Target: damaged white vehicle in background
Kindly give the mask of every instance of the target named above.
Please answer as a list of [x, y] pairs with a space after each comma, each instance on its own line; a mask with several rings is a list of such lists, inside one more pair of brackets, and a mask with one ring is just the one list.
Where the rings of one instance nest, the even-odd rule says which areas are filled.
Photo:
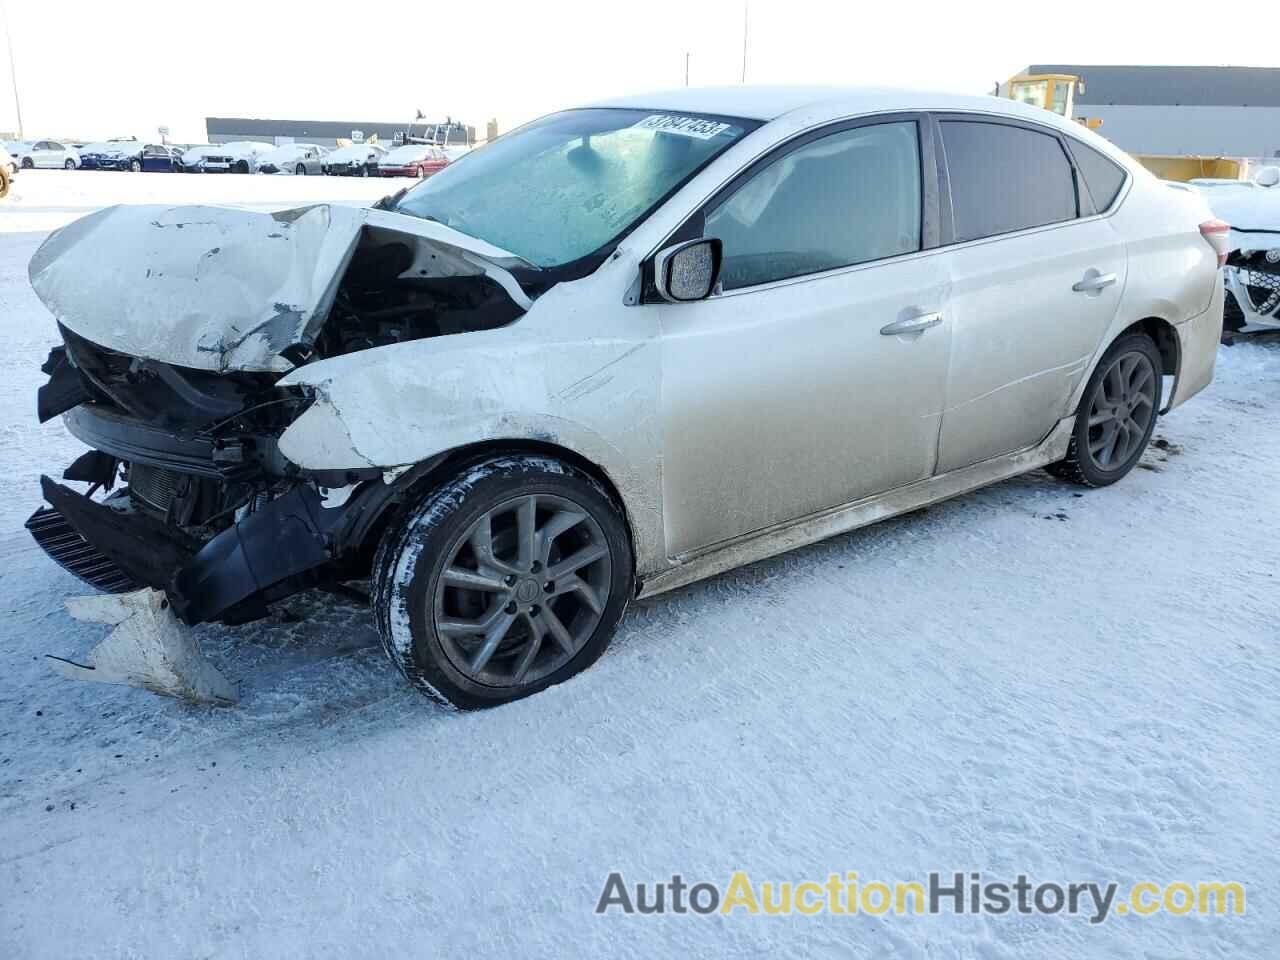
[[1217, 217], [1230, 225], [1230, 254], [1224, 270], [1226, 297], [1224, 327], [1229, 333], [1251, 333], [1280, 330], [1280, 167], [1263, 166], [1247, 181], [1207, 179], [1190, 181], [1202, 193]]
[[[1122, 478], [1140, 458], [1159, 416], [1209, 383], [1222, 324], [1224, 231], [1196, 192], [1170, 190], [1098, 136], [1044, 111], [1001, 100], [894, 92], [743, 88], [656, 95], [561, 112], [525, 126], [368, 210], [322, 205], [268, 214], [204, 207], [113, 207], [54, 232], [30, 262], [31, 284], [60, 324], [37, 403], [42, 421], [57, 416], [91, 449], [41, 488], [47, 504], [27, 524], [49, 555], [91, 584], [132, 597], [79, 612], [121, 626], [90, 660], [115, 678], [214, 700], [227, 695], [184, 644], [184, 624], [248, 621], [298, 590], [369, 581], [372, 608], [388, 657], [423, 693], [465, 708], [524, 697], [581, 671], [602, 653], [629, 602], [1043, 466], [1073, 482], [1102, 487]], [[124, 651], [150, 633], [164, 649], [131, 674]]]

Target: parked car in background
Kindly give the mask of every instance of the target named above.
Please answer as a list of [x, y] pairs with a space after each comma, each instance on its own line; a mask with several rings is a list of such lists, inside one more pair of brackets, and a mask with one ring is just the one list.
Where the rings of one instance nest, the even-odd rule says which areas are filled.
[[406, 144], [389, 151], [377, 164], [381, 176], [427, 177], [442, 170], [448, 165], [449, 161], [441, 148], [425, 144]]
[[17, 164], [3, 147], [0, 147], [0, 198], [7, 196], [13, 179], [17, 174]]
[[266, 174], [283, 173], [297, 175], [318, 175], [323, 173], [324, 158], [329, 154], [326, 149], [315, 144], [295, 143], [280, 146], [258, 157], [258, 172]]
[[254, 141], [234, 141], [217, 145], [206, 151], [203, 159], [202, 168], [205, 173], [226, 172], [245, 174], [254, 172], [257, 168], [259, 157], [276, 149], [273, 144]]
[[177, 165], [180, 172], [194, 173], [203, 172], [203, 165], [205, 157], [218, 149], [212, 145], [203, 144], [201, 145], [189, 145], [181, 151]]
[[[1116, 483], [1138, 464], [1160, 417], [1211, 382], [1223, 318], [1226, 229], [1194, 189], [1171, 190], [1120, 149], [1073, 121], [1014, 101], [907, 91], [737, 87], [643, 95], [561, 112], [533, 122], [368, 210], [328, 203], [270, 214], [208, 207], [112, 206], [51, 234], [31, 260], [30, 280], [65, 340], [48, 356], [37, 408], [94, 449], [67, 470], [87, 493], [42, 477], [43, 507], [27, 524], [49, 555], [91, 583], [164, 591], [164, 608], [188, 624], [267, 616], [268, 605], [302, 589], [370, 577], [372, 614], [391, 662], [423, 693], [471, 709], [516, 700], [569, 678], [600, 657], [628, 603], [1045, 466], [1055, 477], [1091, 488]], [[1046, 559], [1045, 576], [1061, 576], [1062, 555]], [[165, 275], [165, 284], [138, 283], [144, 270]]]
[[80, 151], [81, 167], [87, 169], [141, 170], [143, 143], [132, 137], [123, 137], [86, 144]]
[[80, 154], [74, 149], [56, 141], [48, 140], [34, 141], [26, 153], [21, 155], [18, 161], [23, 168], [74, 169], [81, 165]]
[[18, 157], [26, 150], [30, 150], [30, 142], [14, 141], [8, 141], [0, 145], [4, 152], [5, 158], [2, 162], [5, 168], [13, 175], [17, 174], [19, 167]]
[[14, 170], [18, 169], [21, 162], [21, 158], [27, 154], [30, 150], [32, 145], [31, 141], [10, 140], [0, 143], [9, 156]]
[[1268, 165], [1257, 169], [1248, 181], [1199, 179], [1189, 181], [1205, 198], [1216, 215], [1232, 227], [1229, 237], [1230, 252], [1224, 271], [1226, 294], [1223, 335], [1229, 340], [1237, 335], [1280, 330], [1280, 168]]
[[146, 144], [143, 149], [140, 160], [142, 170], [148, 172], [176, 172], [179, 167], [181, 152], [176, 148], [161, 144]]
[[323, 172], [329, 175], [366, 177], [379, 175], [378, 164], [388, 151], [378, 144], [355, 144], [334, 150], [324, 159]]

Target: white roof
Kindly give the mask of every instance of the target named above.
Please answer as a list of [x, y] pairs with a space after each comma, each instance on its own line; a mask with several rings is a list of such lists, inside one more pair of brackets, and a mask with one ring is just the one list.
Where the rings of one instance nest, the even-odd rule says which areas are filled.
[[1048, 111], [1003, 98], [889, 88], [847, 88], [828, 86], [741, 86], [685, 88], [622, 97], [588, 104], [595, 107], [616, 107], [711, 114], [768, 121], [797, 110], [809, 108], [816, 112], [836, 117], [891, 110], [947, 109], [1005, 113], [1055, 125], [1069, 122]]

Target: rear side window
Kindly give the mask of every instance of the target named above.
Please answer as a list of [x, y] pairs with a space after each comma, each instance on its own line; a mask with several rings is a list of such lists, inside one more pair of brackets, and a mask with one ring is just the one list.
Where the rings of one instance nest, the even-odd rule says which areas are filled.
[[1075, 184], [1071, 163], [1056, 136], [1019, 127], [989, 122], [944, 120], [940, 124], [949, 177], [956, 243], [1074, 219], [1078, 214]]
[[1077, 165], [1093, 200], [1095, 209], [1099, 212], [1105, 211], [1112, 205], [1124, 184], [1126, 173], [1121, 167], [1098, 151], [1073, 139], [1069, 142]]
[[921, 181], [917, 123], [910, 121], [864, 126], [826, 136], [785, 152], [756, 172], [726, 200], [707, 215], [704, 236], [721, 238], [723, 245], [722, 284], [727, 291], [918, 251], [921, 237]]

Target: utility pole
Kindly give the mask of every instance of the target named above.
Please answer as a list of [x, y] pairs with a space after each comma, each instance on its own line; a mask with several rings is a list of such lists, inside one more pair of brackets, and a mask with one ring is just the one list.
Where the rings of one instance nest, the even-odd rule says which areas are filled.
[[685, 86], [688, 87], [689, 85], [689, 73], [690, 53], [686, 51], [685, 62]]
[[747, 64], [748, 15], [749, 0], [744, 0], [743, 40], [742, 71], [741, 78], [741, 82], [745, 84]]
[[23, 128], [18, 87], [16, 77], [16, 66], [14, 61], [9, 18], [7, 6], [0, 0], [0, 11], [4, 15], [6, 41], [11, 71], [11, 75], [17, 119], [17, 136], [19, 140], [23, 140]]

